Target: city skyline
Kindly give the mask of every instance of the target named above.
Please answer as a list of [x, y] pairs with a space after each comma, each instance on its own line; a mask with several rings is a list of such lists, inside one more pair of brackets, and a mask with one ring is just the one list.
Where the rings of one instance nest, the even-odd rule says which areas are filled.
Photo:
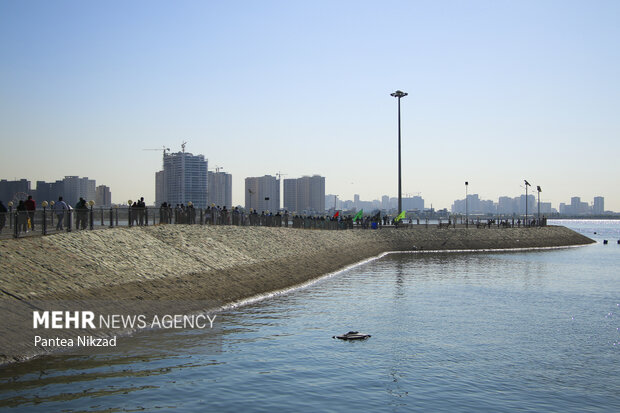
[[607, 210], [620, 211], [620, 195], [616, 189], [620, 167], [613, 157], [620, 149], [620, 79], [619, 28], [615, 21], [620, 4], [608, 0], [590, 4], [568, 1], [501, 3], [488, 1], [456, 2], [346, 2], [213, 4], [206, 2], [150, 2], [148, 9], [137, 3], [120, 4], [70, 1], [0, 3], [0, 49], [5, 58], [0, 63], [0, 178], [52, 181], [65, 176], [85, 175], [111, 188], [114, 203], [144, 195], [148, 204], [155, 201], [154, 173], [161, 169], [161, 154], [143, 150], [165, 146], [176, 152], [186, 140], [189, 152], [199, 153], [233, 177], [232, 204], [244, 205], [244, 177], [281, 174], [290, 177], [319, 174], [327, 178], [325, 191], [347, 200], [358, 194], [366, 200], [397, 193], [397, 132], [396, 101], [389, 94], [399, 89], [409, 94], [402, 99], [403, 194], [421, 193], [428, 205], [449, 209], [454, 199], [465, 197], [464, 181], [483, 199], [521, 195], [523, 179], [542, 187], [541, 201], [557, 205], [576, 194], [585, 200], [604, 195]]

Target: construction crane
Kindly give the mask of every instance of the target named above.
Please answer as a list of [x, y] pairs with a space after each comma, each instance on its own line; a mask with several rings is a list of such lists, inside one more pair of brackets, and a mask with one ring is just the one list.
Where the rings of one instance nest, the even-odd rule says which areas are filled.
[[218, 172], [224, 168], [222, 167], [220, 167], [216, 165], [215, 168], [216, 173], [220, 173]]
[[155, 151], [153, 150], [162, 151], [163, 153], [164, 156], [166, 152], [170, 152], [170, 148], [165, 147], [167, 146], [163, 146], [160, 148], [150, 148], [144, 149], [142, 150], [149, 151]]
[[186, 141], [185, 141], [181, 144], [182, 150], [182, 152], [185, 153], [185, 147], [188, 142]]
[[278, 172], [275, 174], [279, 181], [280, 179], [281, 181], [281, 177], [283, 176], [285, 176], [288, 174], [283, 174], [279, 172]]

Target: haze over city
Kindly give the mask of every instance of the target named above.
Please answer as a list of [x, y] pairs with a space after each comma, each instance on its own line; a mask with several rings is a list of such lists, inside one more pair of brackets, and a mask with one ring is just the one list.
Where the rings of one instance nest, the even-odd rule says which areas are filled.
[[410, 94], [401, 101], [402, 131], [403, 193], [420, 194], [429, 206], [448, 209], [455, 199], [465, 198], [464, 182], [483, 199], [524, 194], [523, 179], [542, 187], [541, 200], [556, 205], [578, 195], [584, 200], [605, 196], [605, 209], [620, 211], [619, 177], [620, 94], [619, 3], [614, 1], [428, 2], [409, 1], [221, 2], [147, 2], [3, 1], [0, 6], [0, 178], [54, 181], [69, 175], [87, 176], [111, 187], [114, 203], [143, 196], [148, 203], [155, 202], [155, 172], [162, 168], [162, 152], [147, 149], [169, 148], [176, 153], [187, 140], [186, 151], [205, 155], [212, 171], [216, 166], [233, 175], [233, 204], [244, 204], [244, 178], [280, 172], [288, 178], [317, 174], [325, 177], [325, 192], [350, 200], [357, 194], [367, 201], [397, 194], [397, 101], [389, 94], [399, 89]]

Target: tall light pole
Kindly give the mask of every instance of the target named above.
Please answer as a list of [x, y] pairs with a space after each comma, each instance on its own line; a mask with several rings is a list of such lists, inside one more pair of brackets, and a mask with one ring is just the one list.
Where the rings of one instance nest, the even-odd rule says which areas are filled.
[[541, 191], [542, 191], [540, 186], [537, 186], [538, 198], [538, 226], [541, 226], [540, 215], [540, 195]]
[[468, 181], [465, 181], [466, 197], [466, 228], [468, 228]]
[[408, 94], [399, 90], [398, 90], [390, 95], [398, 99], [398, 216], [402, 211], [402, 191], [401, 168], [401, 125], [400, 106], [400, 102], [401, 98], [407, 96]]
[[526, 193], [525, 204], [525, 220], [524, 225], [525, 227], [525, 222], [527, 222], [528, 212], [528, 186], [531, 186], [527, 180], [524, 180]]

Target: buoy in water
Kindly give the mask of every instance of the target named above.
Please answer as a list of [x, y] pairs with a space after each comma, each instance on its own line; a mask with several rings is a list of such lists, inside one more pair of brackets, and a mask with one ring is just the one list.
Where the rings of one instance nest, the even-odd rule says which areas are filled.
[[357, 331], [350, 331], [344, 335], [334, 336], [331, 338], [337, 338], [343, 340], [359, 340], [366, 339], [371, 337], [371, 335], [367, 334], [360, 333]]
[[608, 240], [603, 240], [603, 244], [606, 244], [604, 245], [608, 244]]

